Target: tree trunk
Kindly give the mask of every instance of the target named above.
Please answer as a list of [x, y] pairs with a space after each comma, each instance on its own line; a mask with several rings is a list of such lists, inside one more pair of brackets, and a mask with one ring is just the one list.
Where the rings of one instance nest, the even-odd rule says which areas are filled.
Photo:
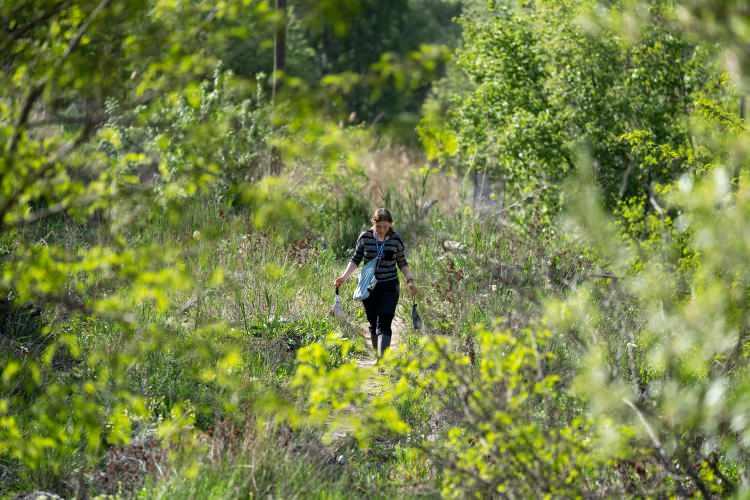
[[[272, 80], [272, 103], [275, 103], [276, 94], [280, 85], [278, 75], [285, 70], [286, 60], [286, 35], [287, 23], [286, 0], [276, 0], [276, 8], [280, 15], [280, 20], [277, 26], [274, 41], [274, 64]], [[271, 148], [270, 169], [271, 175], [279, 175], [283, 168], [283, 163], [280, 152], [276, 146]]]
[[742, 120], [744, 120], [746, 116], [746, 96], [742, 95], [740, 98], [739, 105], [739, 115]]
[[278, 78], [278, 73], [285, 71], [286, 55], [286, 31], [287, 25], [286, 6], [287, 0], [276, 0], [276, 8], [281, 17], [280, 21], [277, 26], [274, 41], [274, 65], [272, 91], [272, 98], [275, 98], [276, 92], [279, 85]]

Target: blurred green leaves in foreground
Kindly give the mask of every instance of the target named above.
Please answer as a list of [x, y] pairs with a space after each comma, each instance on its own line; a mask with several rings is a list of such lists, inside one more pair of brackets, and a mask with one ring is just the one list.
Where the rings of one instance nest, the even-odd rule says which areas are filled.
[[[226, 263], [210, 250], [228, 230], [230, 216], [248, 213], [250, 229], [285, 242], [299, 238], [309, 221], [304, 205], [331, 204], [337, 194], [329, 189], [359, 167], [358, 155], [368, 147], [369, 130], [352, 122], [344, 105], [349, 81], [369, 90], [376, 101], [382, 84], [407, 93], [426, 86], [448, 56], [445, 49], [426, 44], [402, 57], [390, 52], [357, 74], [327, 74], [322, 80], [302, 79], [264, 62], [264, 71], [242, 71], [227, 50], [240, 37], [264, 50], [288, 18], [314, 33], [328, 29], [343, 37], [361, 5], [350, 1], [302, 2], [284, 13], [268, 0], [231, 0], [227, 2], [82, 0], [78, 1], [3, 2], [0, 8], [0, 147], [0, 292], [3, 310], [3, 343], [0, 349], [0, 462], [9, 464], [31, 483], [50, 486], [73, 469], [98, 463], [107, 447], [123, 444], [157, 423], [159, 437], [188, 445], [190, 435], [219, 414], [237, 418], [253, 398], [254, 377], [242, 333], [216, 315], [201, 317], [204, 300], [222, 286], [239, 286], [235, 275], [224, 285]], [[154, 363], [179, 371], [181, 380], [161, 380], [162, 373], [147, 373]], [[311, 181], [302, 193], [294, 185], [293, 172], [304, 172]], [[161, 384], [172, 389], [155, 396], [150, 387]], [[228, 59], [243, 75], [226, 68]], [[231, 229], [244, 235], [246, 225]]]
[[[362, 10], [360, 1], [301, 2], [288, 12], [290, 67], [245, 67], [231, 48], [238, 38], [267, 53], [285, 16], [267, 1], [81, 1], [3, 2], [0, 47], [0, 241], [3, 343], [0, 347], [0, 465], [16, 470], [26, 484], [54, 486], [97, 465], [105, 451], [151, 431], [189, 478], [196, 476], [205, 445], [199, 438], [218, 421], [280, 421], [300, 427], [349, 428], [364, 450], [379, 438], [399, 442], [410, 464], [439, 472], [435, 479], [443, 496], [570, 496], [628, 492], [645, 495], [747, 495], [750, 394], [748, 371], [749, 198], [746, 125], [735, 113], [747, 85], [747, 15], [735, 2], [539, 2], [525, 7], [501, 1], [484, 8], [468, 1], [460, 19], [464, 42], [452, 62], [447, 48], [422, 42], [401, 53], [386, 50], [356, 69], [330, 36], [345, 36]], [[358, 197], [367, 184], [363, 158], [378, 143], [376, 103], [421, 94], [447, 65], [446, 77], [434, 86], [417, 129], [432, 169], [486, 173], [503, 186], [500, 213], [527, 234], [554, 234], [561, 249], [575, 248], [592, 268], [538, 299], [538, 290], [522, 299], [543, 302], [545, 312], [519, 326], [517, 317], [451, 335], [414, 337], [386, 357], [381, 391], [370, 395], [365, 383], [377, 375], [353, 362], [354, 344], [334, 334], [326, 318], [289, 318], [302, 300], [322, 311], [320, 269], [332, 270], [369, 209]], [[341, 70], [308, 76], [294, 69], [315, 66], [305, 32], [318, 34]], [[333, 241], [326, 250], [305, 244], [320, 235]], [[315, 266], [304, 260], [308, 249], [318, 252]], [[461, 207], [460, 217], [473, 217], [470, 207]]]

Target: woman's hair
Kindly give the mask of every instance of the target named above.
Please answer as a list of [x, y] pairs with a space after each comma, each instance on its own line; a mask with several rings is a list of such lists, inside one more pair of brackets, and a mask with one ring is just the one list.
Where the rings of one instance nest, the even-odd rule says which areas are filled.
[[377, 222], [385, 221], [393, 223], [393, 221], [391, 213], [388, 209], [384, 208], [379, 208], [374, 211], [371, 220], [373, 224]]
[[[371, 218], [372, 225], [374, 229], [374, 225], [378, 222], [385, 221], [393, 223], [393, 219], [391, 213], [388, 209], [384, 208], [377, 208], [374, 212]], [[388, 232], [390, 233], [393, 232], [393, 228], [391, 227]]]

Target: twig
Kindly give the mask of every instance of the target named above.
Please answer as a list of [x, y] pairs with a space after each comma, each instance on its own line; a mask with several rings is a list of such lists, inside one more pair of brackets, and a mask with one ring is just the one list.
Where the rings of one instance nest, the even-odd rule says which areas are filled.
[[622, 401], [634, 411], [643, 425], [653, 444], [656, 449], [660, 455], [664, 456], [664, 453], [662, 445], [658, 437], [655, 432], [642, 413], [631, 401], [626, 398], [622, 398]]

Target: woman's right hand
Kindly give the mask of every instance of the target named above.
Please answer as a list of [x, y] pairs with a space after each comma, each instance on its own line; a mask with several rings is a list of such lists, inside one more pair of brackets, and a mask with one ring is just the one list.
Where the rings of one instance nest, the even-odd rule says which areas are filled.
[[346, 281], [347, 277], [345, 275], [341, 275], [337, 277], [336, 276], [334, 283], [335, 287], [338, 288]]

